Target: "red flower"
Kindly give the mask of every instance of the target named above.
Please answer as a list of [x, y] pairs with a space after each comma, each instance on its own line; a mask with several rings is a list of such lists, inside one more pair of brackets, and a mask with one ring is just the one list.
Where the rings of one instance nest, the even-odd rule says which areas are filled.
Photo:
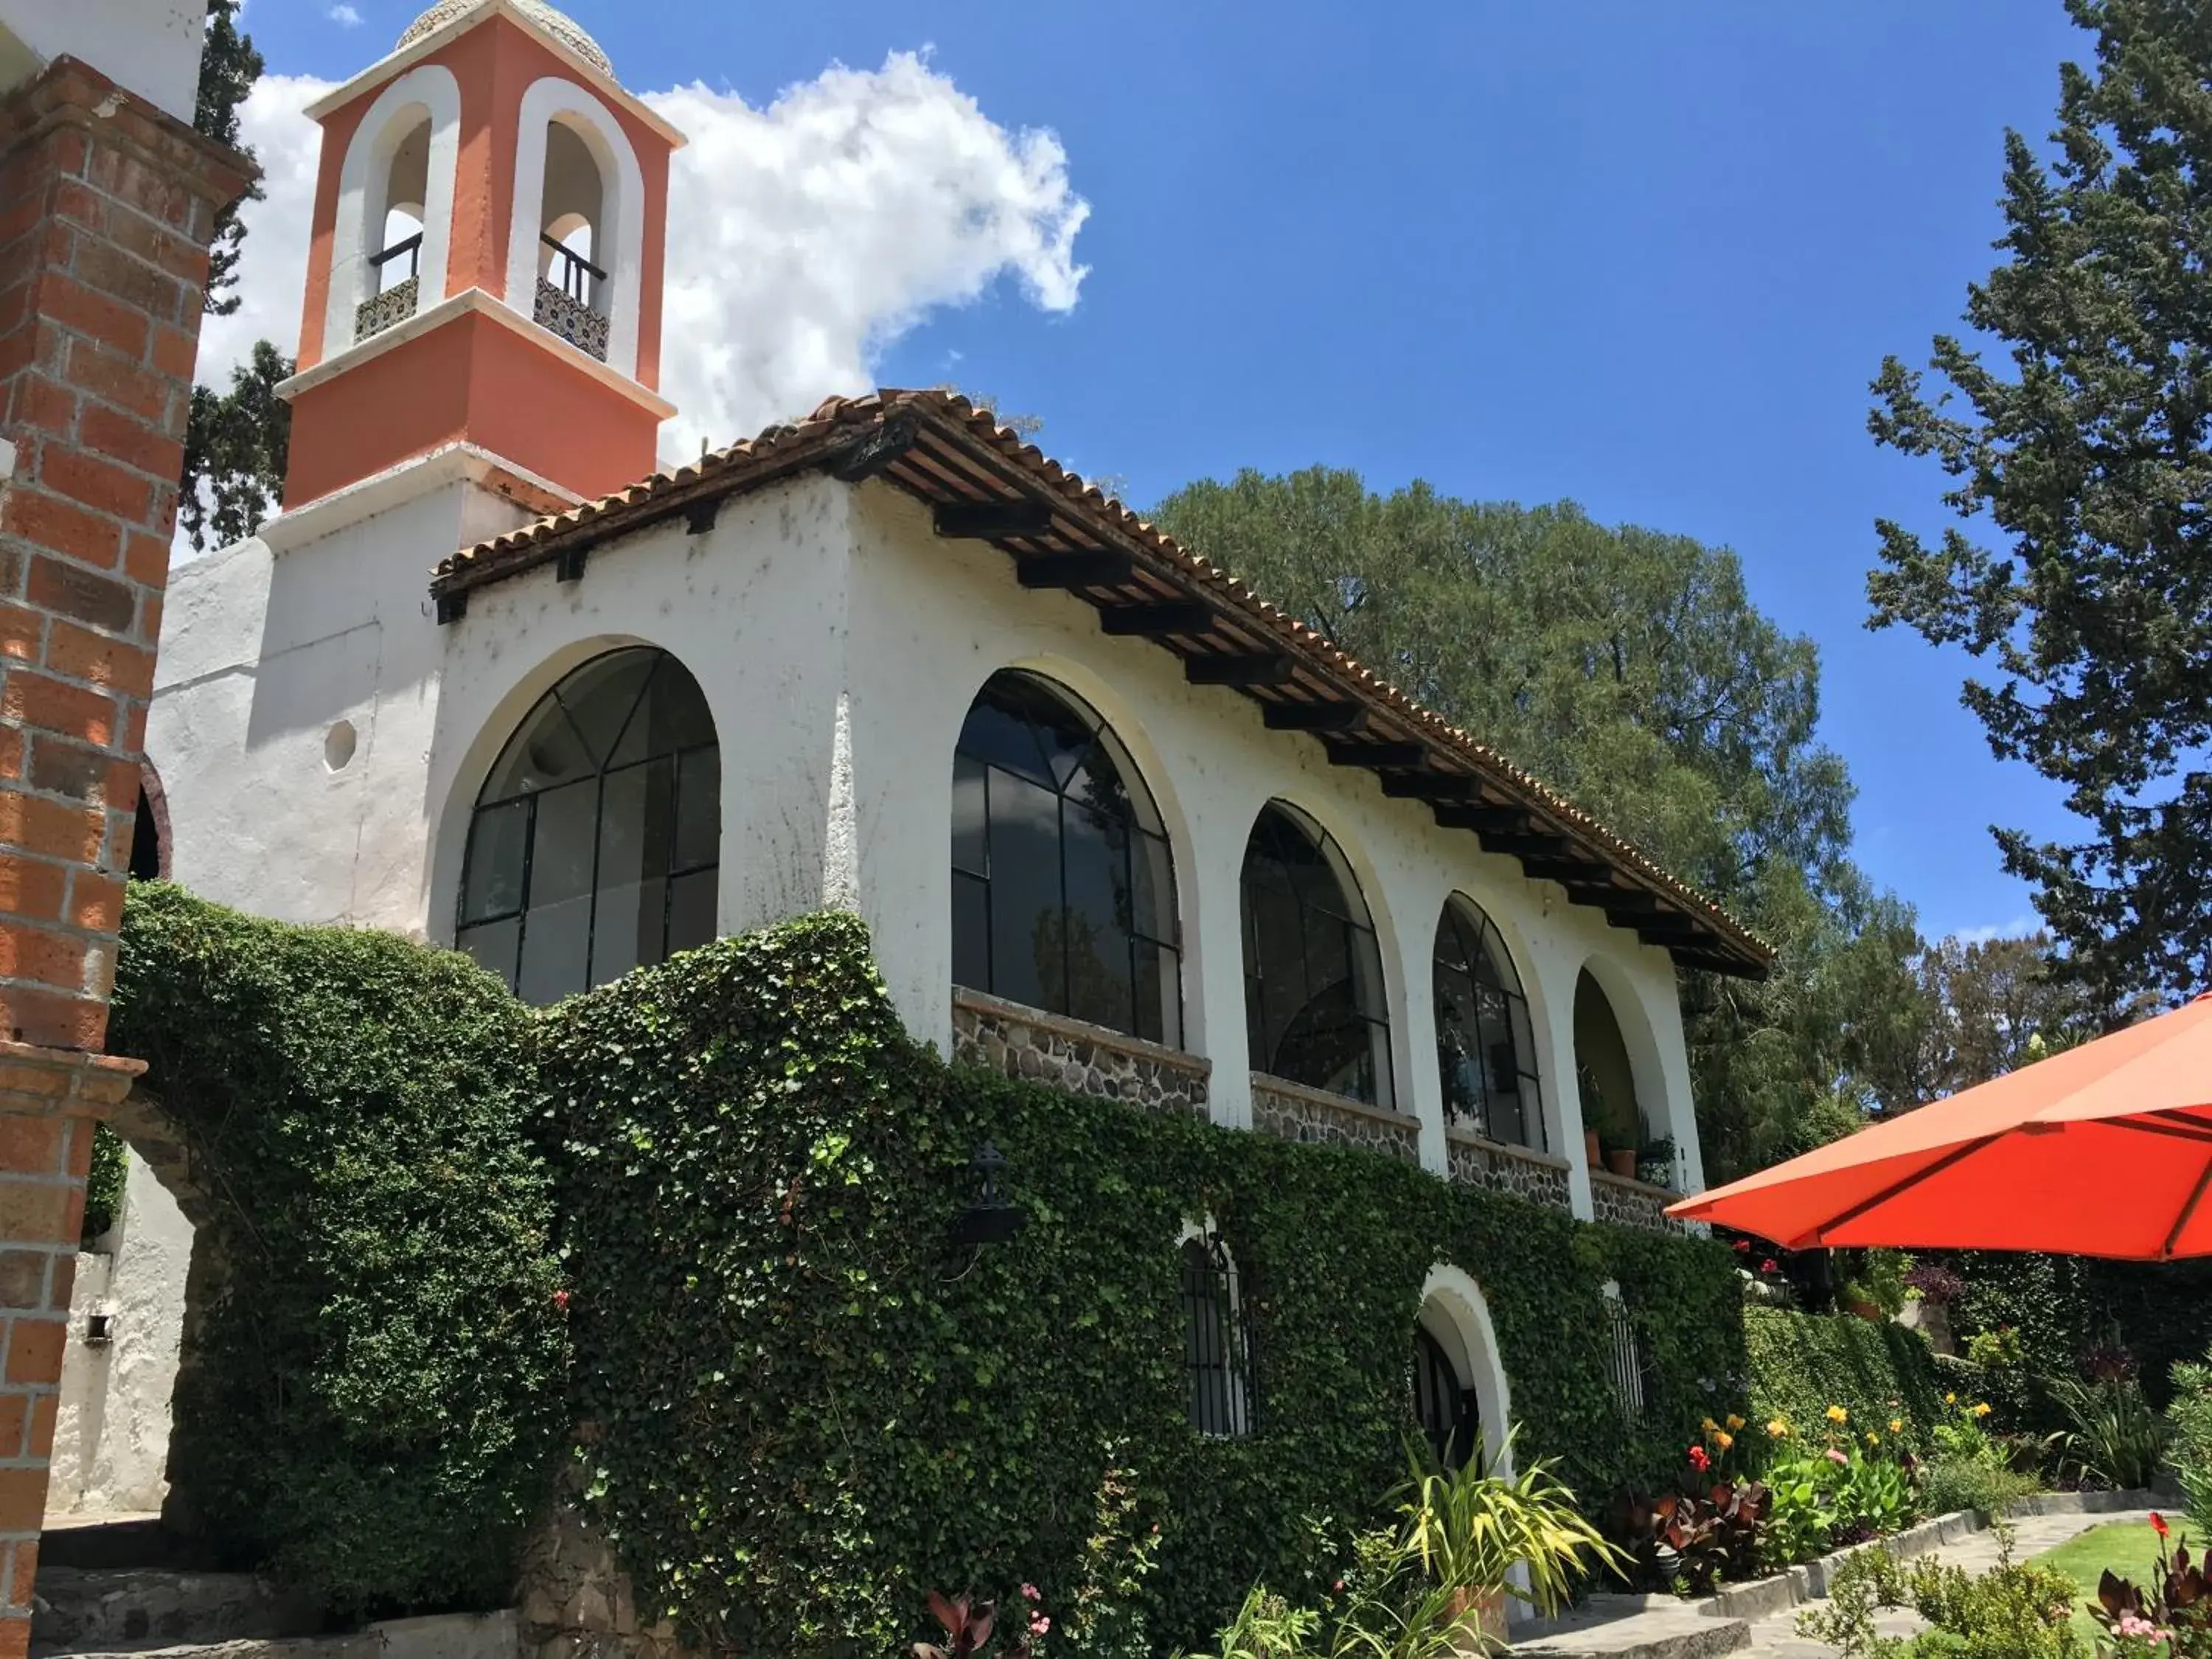
[[1776, 1273], [1778, 1269], [1778, 1264], [1776, 1260], [1770, 1258], [1762, 1261], [1760, 1271], [1764, 1273], [1771, 1274]]
[[2156, 1534], [2162, 1540], [2170, 1536], [2170, 1527], [2160, 1513], [2152, 1511], [2149, 1516], [2150, 1524]]
[[1747, 1253], [1751, 1248], [1750, 1242], [1747, 1238], [1740, 1237], [1734, 1242], [1734, 1249], [1740, 1253]]
[[1694, 1444], [1688, 1448], [1687, 1454], [1688, 1461], [1692, 1468], [1700, 1473], [1704, 1473], [1710, 1468], [1711, 1459], [1703, 1445]]
[[552, 1299], [556, 1310], [564, 1313], [569, 1305], [570, 1293], [567, 1289], [558, 1289], [553, 1293]]

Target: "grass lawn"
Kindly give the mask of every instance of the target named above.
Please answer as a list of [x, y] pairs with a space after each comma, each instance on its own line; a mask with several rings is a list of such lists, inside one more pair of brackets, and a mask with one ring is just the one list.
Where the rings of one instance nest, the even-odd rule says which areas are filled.
[[[2093, 1638], [2100, 1628], [2087, 1611], [2102, 1574], [2107, 1568], [2145, 1588], [2152, 1578], [2159, 1555], [2158, 1539], [2148, 1522], [2110, 1523], [2093, 1528], [2035, 1559], [2038, 1564], [2064, 1572], [2076, 1583], [2081, 1600], [2075, 1613], [2074, 1626], [2086, 1637]], [[2178, 1516], [2167, 1516], [2174, 1545], [2187, 1544], [2194, 1559], [2203, 1559], [2202, 1542]]]

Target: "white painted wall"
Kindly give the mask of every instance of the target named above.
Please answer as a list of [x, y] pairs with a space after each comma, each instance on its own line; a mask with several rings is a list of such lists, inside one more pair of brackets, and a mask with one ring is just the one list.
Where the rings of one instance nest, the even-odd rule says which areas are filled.
[[[486, 495], [465, 483], [439, 484], [279, 555], [254, 542], [181, 570], [169, 605], [149, 749], [170, 793], [177, 878], [214, 898], [290, 920], [359, 921], [449, 941], [470, 811], [483, 779], [524, 713], [563, 673], [604, 650], [639, 642], [672, 651], [701, 683], [723, 752], [722, 930], [737, 932], [828, 904], [850, 904], [868, 921], [892, 1000], [918, 1036], [950, 1047], [950, 761], [969, 702], [993, 672], [1026, 666], [1066, 683], [1115, 726], [1161, 809], [1176, 857], [1188, 1046], [1213, 1060], [1212, 1109], [1228, 1125], [1251, 1121], [1237, 882], [1251, 824], [1270, 799], [1291, 801], [1331, 832], [1357, 874], [1376, 928], [1389, 992], [1396, 1104], [1421, 1119], [1424, 1162], [1441, 1171], [1446, 1157], [1430, 979], [1435, 928], [1450, 894], [1463, 891], [1493, 920], [1528, 996], [1550, 1149], [1569, 1158], [1574, 1207], [1590, 1213], [1572, 1047], [1573, 988], [1587, 966], [1613, 1000], [1648, 1110], [1675, 1134], [1694, 1181], [1701, 1173], [1672, 961], [1462, 832], [1441, 830], [1420, 803], [1385, 799], [1370, 774], [1329, 765], [1316, 738], [1266, 731], [1257, 707], [1230, 690], [1187, 685], [1176, 658], [1141, 641], [1103, 636], [1091, 608], [1069, 595], [1021, 590], [995, 550], [933, 536], [926, 508], [886, 484], [848, 488], [816, 474], [725, 503], [713, 528], [692, 536], [678, 519], [593, 551], [580, 581], [562, 584], [550, 567], [472, 595], [465, 618], [441, 629], [429, 618], [424, 577], [434, 559], [483, 529]], [[331, 725], [343, 719], [358, 732], [352, 762], [334, 772], [325, 759]]]
[[204, 0], [0, 0], [0, 31], [13, 40], [0, 40], [0, 90], [37, 72], [46, 62], [64, 54], [74, 56], [187, 125], [193, 121], [206, 9]]
[[[63, 1370], [47, 1504], [48, 1515], [122, 1515], [158, 1511], [167, 1491], [166, 1464], [192, 1229], [145, 1164], [132, 1153], [116, 1224], [101, 1242], [104, 1250], [79, 1255]], [[112, 1317], [112, 1341], [93, 1346], [85, 1341], [89, 1319], [97, 1312]]]

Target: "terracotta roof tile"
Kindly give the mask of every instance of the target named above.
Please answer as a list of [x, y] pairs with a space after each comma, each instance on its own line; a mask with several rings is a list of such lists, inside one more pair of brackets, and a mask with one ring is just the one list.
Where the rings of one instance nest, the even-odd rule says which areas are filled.
[[596, 544], [704, 502], [841, 461], [902, 419], [942, 441], [935, 447], [949, 467], [977, 459], [954, 452], [969, 448], [1000, 461], [1014, 477], [988, 481], [1018, 487], [1018, 494], [981, 493], [981, 481], [963, 477], [979, 493], [961, 495], [934, 474], [926, 484], [909, 473], [885, 471], [893, 484], [939, 503], [1018, 501], [1019, 486], [1042, 487], [1054, 513], [1109, 541], [1117, 537], [1146, 557], [1147, 574], [1186, 584], [1217, 600], [1230, 628], [1272, 636], [1289, 648], [1295, 664], [1339, 682], [1373, 712], [1427, 737], [1451, 760], [1595, 848], [1606, 864], [1691, 922], [1703, 939], [1675, 946], [1705, 965], [1761, 974], [1774, 951], [1717, 902], [1675, 878], [1646, 854], [1495, 750], [1425, 708], [1293, 617], [1253, 592], [1243, 581], [1189, 550], [957, 393], [889, 389], [861, 398], [832, 397], [798, 422], [781, 424], [613, 495], [478, 544], [440, 562], [431, 586], [442, 603], [551, 561], [573, 544]]

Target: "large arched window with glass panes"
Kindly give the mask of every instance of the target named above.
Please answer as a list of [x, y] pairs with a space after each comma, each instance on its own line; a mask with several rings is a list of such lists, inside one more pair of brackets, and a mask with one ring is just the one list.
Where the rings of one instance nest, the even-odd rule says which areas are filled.
[[1264, 808], [1249, 837], [1242, 871], [1242, 907], [1249, 1049], [1251, 1066], [1270, 1076], [1388, 1108], [1393, 1097], [1386, 995], [1375, 932], [1356, 882], [1334, 841], [1301, 814], [1279, 802]]
[[1505, 946], [1491, 919], [1464, 896], [1454, 895], [1445, 904], [1436, 937], [1433, 974], [1437, 1055], [1445, 1118], [1496, 1142], [1544, 1149], [1544, 1130], [1527, 1002]]
[[721, 776], [716, 735], [706, 701], [695, 680], [672, 656], [652, 647], [630, 647], [597, 658], [562, 679], [532, 710], [501, 754], [477, 798], [468, 838], [455, 942], [531, 1003], [550, 1003], [715, 936]]
[[1181, 984], [1175, 889], [1169, 842], [1158, 811], [1127, 751], [1104, 721], [1071, 692], [1034, 674], [1011, 670], [992, 677], [970, 708], [955, 749], [951, 834], [953, 979], [960, 986], [1174, 1047], [1182, 1044]]

